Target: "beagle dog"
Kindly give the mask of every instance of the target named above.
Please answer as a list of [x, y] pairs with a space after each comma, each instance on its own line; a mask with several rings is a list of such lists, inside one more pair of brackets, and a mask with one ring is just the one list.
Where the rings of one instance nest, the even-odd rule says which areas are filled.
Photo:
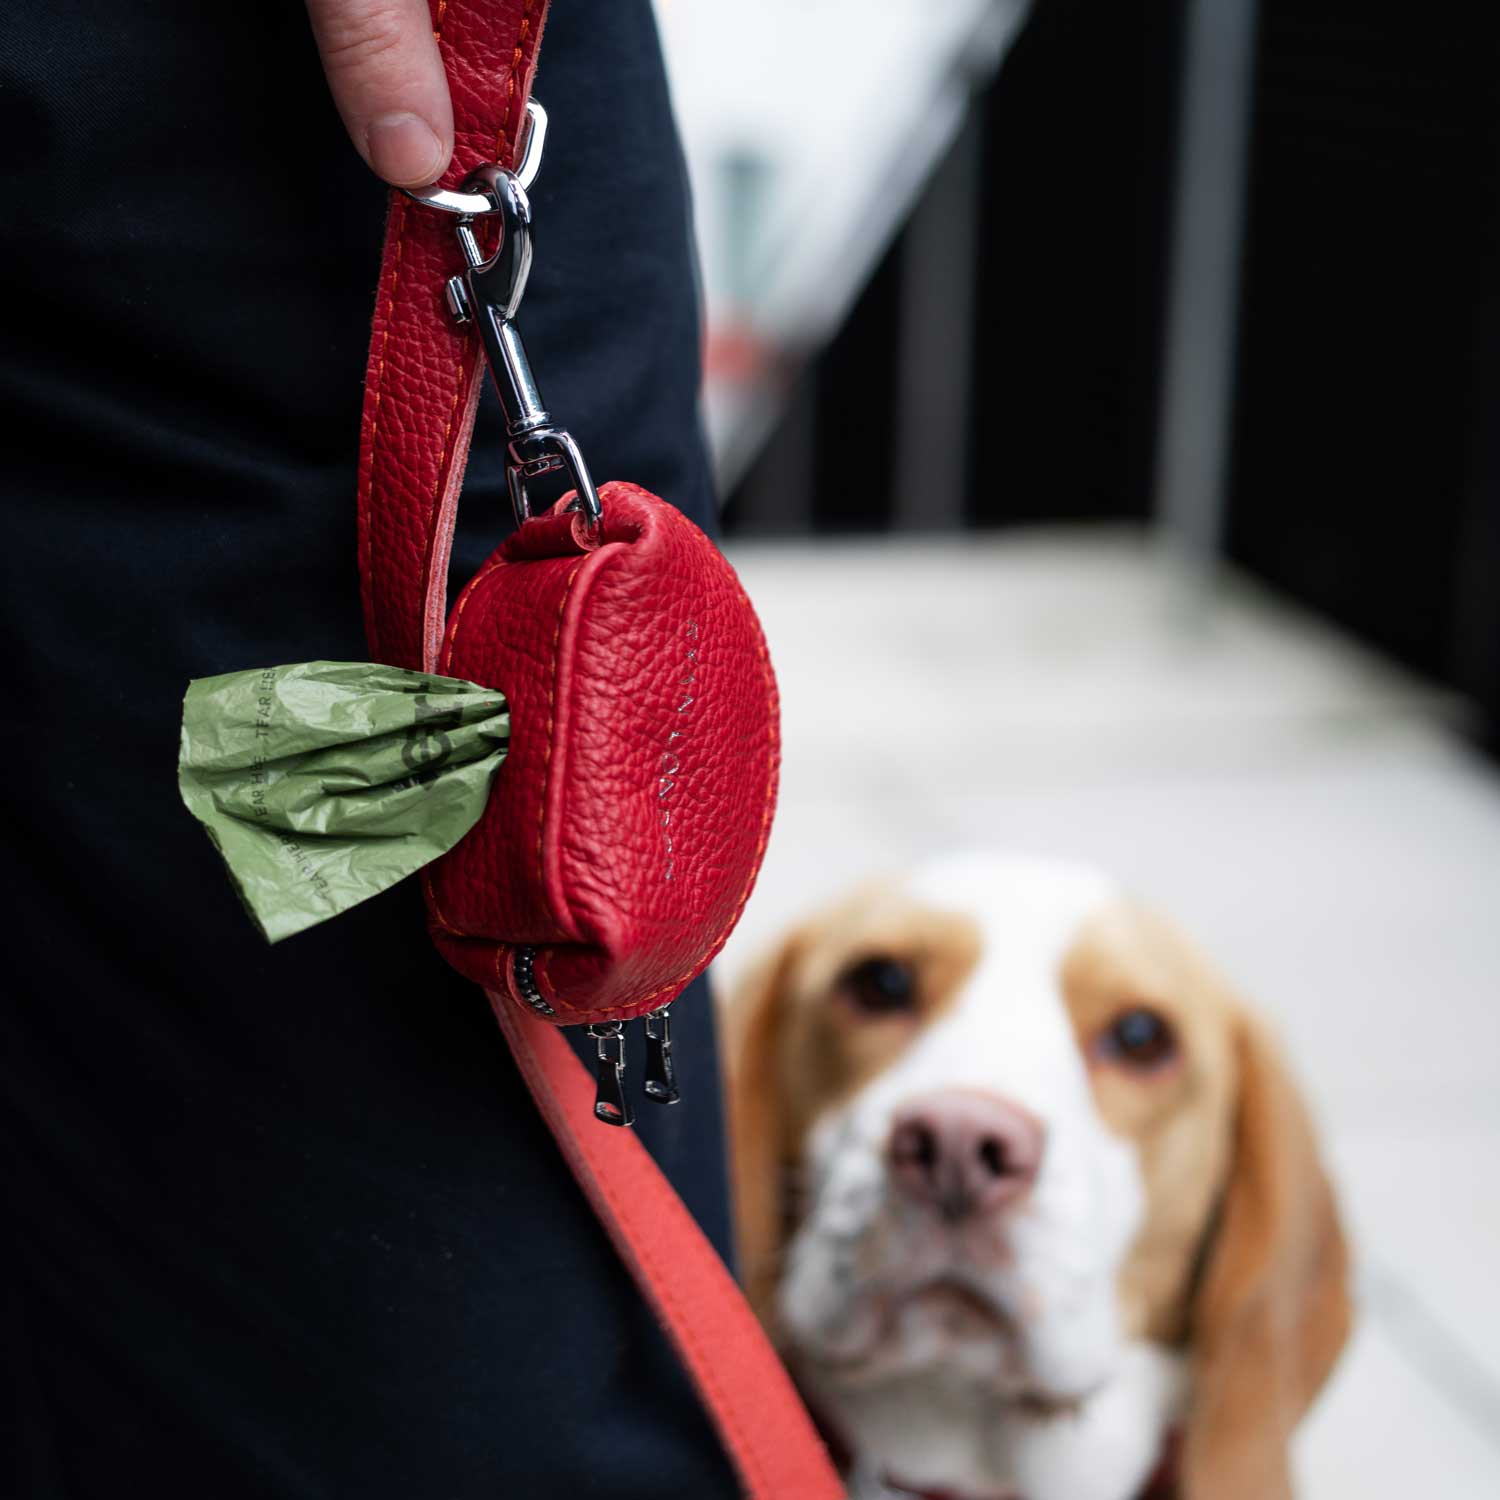
[[1346, 1247], [1304, 1105], [1265, 1030], [1187, 940], [1090, 869], [1023, 859], [947, 858], [892, 884], [865, 889], [789, 934], [740, 986], [727, 1011], [726, 1045], [742, 1271], [751, 1296], [835, 1446], [847, 1454], [853, 1497], [927, 1496], [956, 1500], [1133, 1500], [1145, 1494], [1197, 1500], [1275, 1500], [1292, 1494], [1286, 1440], [1334, 1363], [1349, 1328]]

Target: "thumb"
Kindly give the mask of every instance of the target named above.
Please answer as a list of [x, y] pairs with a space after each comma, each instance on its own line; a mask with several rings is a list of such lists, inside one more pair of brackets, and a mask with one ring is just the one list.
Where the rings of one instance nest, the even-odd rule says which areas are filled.
[[451, 102], [426, 0], [306, 0], [314, 34], [333, 99], [357, 151], [376, 174], [394, 186], [416, 188], [433, 183], [447, 166], [454, 146]]

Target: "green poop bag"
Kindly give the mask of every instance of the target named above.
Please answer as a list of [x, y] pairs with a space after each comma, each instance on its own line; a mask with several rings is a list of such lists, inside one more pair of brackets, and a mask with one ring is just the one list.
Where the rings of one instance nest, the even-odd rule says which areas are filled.
[[465, 681], [368, 663], [320, 661], [224, 674], [191, 682], [184, 700], [178, 775], [182, 799], [218, 848], [247, 910], [267, 940], [273, 943], [328, 919], [387, 888], [450, 849], [478, 820], [509, 743], [510, 719], [505, 695]]

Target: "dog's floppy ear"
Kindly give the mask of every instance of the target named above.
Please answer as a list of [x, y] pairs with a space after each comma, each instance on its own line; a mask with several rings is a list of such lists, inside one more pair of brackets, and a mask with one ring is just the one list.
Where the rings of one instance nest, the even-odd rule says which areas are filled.
[[740, 1274], [753, 1308], [765, 1319], [776, 1282], [785, 1232], [785, 1175], [789, 1162], [788, 1128], [783, 1115], [784, 1097], [777, 1078], [788, 974], [799, 945], [799, 934], [793, 932], [774, 951], [760, 958], [734, 989], [725, 1010], [724, 1029], [731, 1173]]
[[1331, 1189], [1319, 1160], [1305, 1106], [1272, 1043], [1253, 1020], [1237, 1017], [1239, 1088], [1233, 1159], [1225, 1195], [1191, 1308], [1192, 1388], [1182, 1450], [1182, 1478], [1185, 1500], [1279, 1500], [1292, 1494], [1286, 1445], [1291, 1431], [1327, 1376], [1346, 1338], [1350, 1322], [1347, 1251]]

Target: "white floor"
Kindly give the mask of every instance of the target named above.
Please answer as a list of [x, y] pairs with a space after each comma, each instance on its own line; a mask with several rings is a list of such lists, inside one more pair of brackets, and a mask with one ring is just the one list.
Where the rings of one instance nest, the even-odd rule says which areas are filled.
[[1361, 1261], [1361, 1326], [1354, 1346], [1298, 1440], [1304, 1496], [1315, 1500], [1491, 1500], [1500, 1494], [1500, 790], [1498, 774], [1466, 751], [1452, 730], [1457, 707], [1313, 621], [1232, 580], [1198, 609], [1141, 538], [1127, 532], [1069, 531], [982, 540], [738, 546], [731, 554], [764, 618], [784, 693], [785, 767], [781, 814], [758, 891], [725, 959], [728, 972], [807, 906], [872, 872], [950, 847], [998, 846], [1095, 859], [1182, 921], [1282, 1027], [1323, 1124]]

